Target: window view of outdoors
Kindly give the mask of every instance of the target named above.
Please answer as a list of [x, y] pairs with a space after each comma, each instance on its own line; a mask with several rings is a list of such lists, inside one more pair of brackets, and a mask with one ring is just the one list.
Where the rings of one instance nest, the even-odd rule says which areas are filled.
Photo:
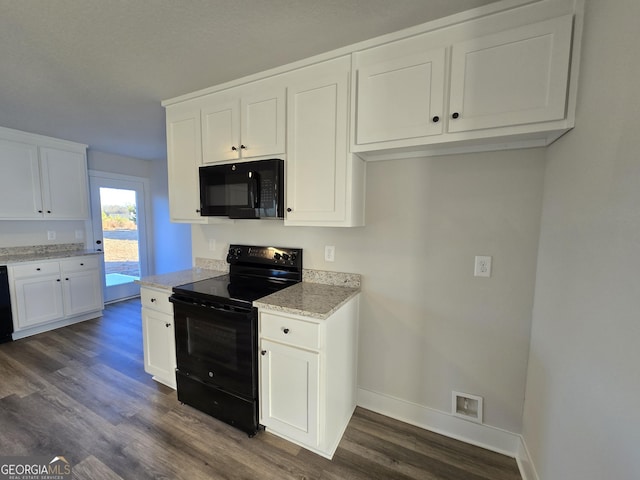
[[108, 188], [100, 187], [100, 193], [106, 282], [107, 286], [112, 286], [132, 282], [140, 277], [137, 219], [136, 194], [134, 190]]

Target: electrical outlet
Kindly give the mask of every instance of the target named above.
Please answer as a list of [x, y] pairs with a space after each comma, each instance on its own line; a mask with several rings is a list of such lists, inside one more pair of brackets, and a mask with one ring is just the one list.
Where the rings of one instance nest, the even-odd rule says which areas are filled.
[[216, 241], [214, 238], [210, 238], [209, 241], [209, 251], [215, 251], [216, 247]]
[[75, 230], [75, 239], [78, 240], [83, 240], [84, 238], [84, 234], [83, 230]]
[[492, 256], [475, 256], [474, 276], [479, 277], [491, 277], [491, 264]]
[[47, 240], [55, 240], [56, 238], [56, 232], [54, 231], [47, 231]]
[[325, 261], [330, 262], [334, 262], [335, 258], [335, 246], [325, 246]]

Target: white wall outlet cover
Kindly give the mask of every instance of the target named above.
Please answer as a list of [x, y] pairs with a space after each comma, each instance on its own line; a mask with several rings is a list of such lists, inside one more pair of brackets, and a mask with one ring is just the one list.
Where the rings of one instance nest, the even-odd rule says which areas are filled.
[[209, 250], [211, 251], [215, 251], [216, 247], [216, 240], [212, 238], [210, 239], [209, 240]]
[[75, 239], [78, 240], [83, 240], [84, 238], [84, 231], [82, 230], [75, 230]]
[[47, 240], [55, 240], [56, 238], [56, 232], [54, 231], [47, 231]]
[[491, 270], [492, 256], [476, 256], [474, 266], [474, 276], [479, 277], [491, 277]]
[[325, 261], [329, 262], [333, 262], [335, 259], [335, 246], [325, 246]]

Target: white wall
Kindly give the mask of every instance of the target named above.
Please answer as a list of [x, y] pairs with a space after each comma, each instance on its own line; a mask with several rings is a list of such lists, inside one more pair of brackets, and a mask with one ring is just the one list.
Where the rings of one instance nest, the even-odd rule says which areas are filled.
[[541, 480], [640, 479], [640, 410], [637, 405], [640, 395], [640, 95], [638, 87], [640, 76], [640, 31], [638, 27], [640, 4], [637, 0], [598, 1], [587, 1], [576, 127], [548, 149], [548, 165], [545, 178], [544, 201], [524, 417], [523, 435]]
[[[359, 383], [361, 387], [450, 413], [451, 391], [456, 390], [485, 396], [485, 423], [514, 432], [520, 432], [531, 316], [544, 165], [544, 150], [519, 151], [370, 163], [368, 167], [366, 227], [350, 229], [297, 227], [285, 227], [278, 221], [239, 221], [232, 225], [193, 226], [193, 256], [223, 258], [229, 243], [272, 244], [304, 248], [304, 268], [353, 272], [363, 274], [360, 333]], [[494, 271], [491, 279], [473, 278], [474, 255], [493, 255]], [[336, 245], [336, 263], [324, 262], [324, 245]], [[209, 239], [216, 239], [216, 251], [209, 251]]]
[[[0, 223], [0, 247], [34, 246], [35, 245], [52, 245], [74, 243], [83, 243], [83, 240], [75, 240], [75, 230], [85, 230], [85, 222], [81, 221], [41, 221], [37, 220], [13, 221], [2, 220]], [[47, 231], [56, 231], [56, 240], [48, 240]]]

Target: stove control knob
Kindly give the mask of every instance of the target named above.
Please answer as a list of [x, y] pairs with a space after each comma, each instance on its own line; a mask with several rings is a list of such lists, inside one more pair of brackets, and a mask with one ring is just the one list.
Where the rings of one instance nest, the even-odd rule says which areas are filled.
[[282, 256], [285, 261], [289, 260], [290, 256], [289, 255], [285, 253], [285, 254], [282, 255]]
[[291, 261], [295, 261], [297, 259], [297, 255], [296, 253], [292, 253], [290, 257]]
[[281, 255], [280, 253], [275, 253], [274, 255], [274, 259], [276, 260], [280, 260], [282, 256]]

